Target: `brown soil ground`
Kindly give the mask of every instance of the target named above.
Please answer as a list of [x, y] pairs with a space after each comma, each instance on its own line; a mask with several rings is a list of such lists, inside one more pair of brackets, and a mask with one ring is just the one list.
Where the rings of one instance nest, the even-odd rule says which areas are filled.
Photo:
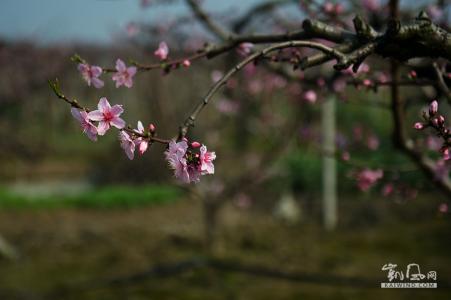
[[[227, 205], [221, 213], [220, 227], [212, 256], [226, 263], [253, 266], [244, 271], [208, 267], [201, 267], [180, 272], [165, 269], [181, 261], [209, 257], [203, 245], [202, 205], [194, 200], [184, 200], [172, 204], [125, 210], [84, 210], [70, 209], [1, 211], [0, 216], [0, 233], [21, 252], [18, 261], [0, 260], [0, 300], [27, 299], [417, 299], [450, 299], [451, 289], [443, 287], [451, 282], [451, 222], [448, 216], [439, 216], [430, 208], [417, 207], [410, 211], [388, 207], [390, 213], [373, 207], [377, 213], [366, 215], [368, 203], [357, 206], [341, 220], [340, 227], [333, 233], [324, 232], [314, 221], [290, 226], [275, 220], [269, 213], [245, 211]], [[423, 273], [432, 270], [438, 271], [439, 288], [435, 290], [419, 289], [381, 290], [380, 281], [387, 281], [386, 273], [380, 270], [383, 264], [396, 263], [405, 272], [406, 264], [414, 262], [421, 265]], [[161, 264], [165, 265], [151, 276], [130, 277]], [[105, 282], [118, 278], [129, 278], [124, 281]], [[269, 273], [254, 266], [266, 268], [275, 272]], [[280, 274], [298, 274], [294, 278]], [[356, 278], [347, 282], [339, 279]]]

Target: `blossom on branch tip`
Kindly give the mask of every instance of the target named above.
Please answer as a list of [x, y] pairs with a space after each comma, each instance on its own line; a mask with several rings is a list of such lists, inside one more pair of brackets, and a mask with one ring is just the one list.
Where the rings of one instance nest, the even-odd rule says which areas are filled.
[[124, 111], [121, 105], [117, 105], [111, 106], [106, 97], [102, 97], [98, 104], [98, 110], [93, 111], [88, 113], [88, 118], [93, 121], [98, 121], [99, 123], [97, 129], [99, 135], [103, 135], [109, 130], [111, 126], [113, 126], [119, 129], [124, 128], [126, 124], [124, 120], [119, 117]]
[[89, 139], [93, 141], [97, 141], [97, 129], [93, 123], [89, 120], [88, 114], [86, 111], [77, 109], [77, 108], [72, 107], [74, 108], [71, 108], [71, 113], [75, 119], [77, 119], [80, 123], [82, 130], [83, 128], [83, 132], [87, 135]]
[[166, 60], [167, 58], [169, 53], [169, 49], [166, 43], [163, 41], [164, 42], [160, 42], [158, 49], [154, 51], [154, 55], [158, 57], [161, 60]]
[[134, 156], [135, 147], [135, 143], [127, 132], [123, 131], [120, 131], [119, 136], [120, 143], [121, 147], [125, 152], [127, 156], [130, 160], [133, 160]]
[[418, 130], [420, 130], [424, 129], [424, 125], [420, 122], [417, 122], [414, 124], [414, 128]]
[[192, 148], [190, 150], [186, 139], [179, 142], [172, 140], [169, 144], [165, 155], [170, 167], [174, 170], [175, 177], [184, 183], [199, 182], [201, 175], [214, 174], [214, 168], [213, 161], [215, 160], [216, 156], [214, 152], [208, 152], [205, 145], [200, 146], [199, 153], [192, 152], [199, 142], [190, 143]]
[[430, 116], [434, 116], [438, 111], [438, 104], [437, 100], [434, 100], [430, 103], [429, 108], [429, 114]]
[[186, 59], [184, 61], [183, 59], [182, 65], [185, 67], [189, 67], [191, 64], [190, 60]]
[[123, 85], [129, 88], [133, 87], [133, 77], [136, 73], [137, 72], [137, 68], [133, 66], [129, 67], [127, 67], [123, 61], [121, 59], [117, 59], [116, 63], [116, 67], [115, 67], [117, 71], [112, 77], [113, 81], [115, 81], [116, 85], [116, 89], [117, 88]]
[[101, 67], [97, 66], [92, 66], [88, 64], [79, 63], [78, 67], [77, 67], [83, 78], [87, 83], [89, 87], [91, 84], [96, 88], [100, 88], [104, 86], [104, 82], [101, 80], [99, 78], [103, 71]]

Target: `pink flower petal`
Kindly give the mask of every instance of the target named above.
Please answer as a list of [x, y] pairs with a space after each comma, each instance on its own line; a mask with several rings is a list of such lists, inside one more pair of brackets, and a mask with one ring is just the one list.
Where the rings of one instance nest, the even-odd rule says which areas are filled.
[[115, 104], [117, 105], [112, 106], [110, 110], [110, 111], [113, 115], [117, 116], [121, 115], [124, 111], [123, 107], [121, 106], [123, 105], [119, 105]]
[[88, 115], [87, 115], [90, 120], [95, 121], [100, 121], [104, 119], [104, 117], [103, 113], [99, 110], [94, 110], [96, 111], [89, 112]]
[[109, 130], [110, 126], [108, 122], [106, 122], [100, 121], [98, 125], [97, 130], [99, 135], [103, 135]]
[[126, 123], [124, 120], [118, 117], [115, 118], [110, 121], [110, 123], [111, 125], [119, 129], [121, 129], [125, 127]]
[[108, 101], [106, 97], [102, 97], [99, 101], [98, 105], [98, 109], [102, 112], [109, 110], [111, 107], [111, 106]]
[[116, 64], [116, 70], [119, 72], [125, 72], [126, 70], [126, 66], [124, 62], [120, 59], [117, 59]]
[[71, 113], [74, 118], [80, 122], [84, 121], [82, 117], [79, 109], [72, 107], [71, 109]]
[[129, 67], [127, 69], [127, 73], [128, 73], [130, 77], [132, 77], [136, 74], [137, 70], [138, 69], [134, 66]]

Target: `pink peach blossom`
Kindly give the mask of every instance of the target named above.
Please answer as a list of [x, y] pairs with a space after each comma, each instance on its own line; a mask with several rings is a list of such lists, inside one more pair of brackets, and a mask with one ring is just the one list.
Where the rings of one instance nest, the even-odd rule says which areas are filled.
[[200, 170], [202, 174], [203, 175], [210, 174], [214, 174], [214, 166], [213, 162], [216, 158], [216, 156], [215, 152], [209, 152], [207, 151], [207, 147], [203, 144], [200, 149], [200, 154], [199, 158], [200, 162]]
[[429, 108], [429, 114], [430, 116], [434, 116], [438, 111], [438, 104], [437, 100], [434, 100], [430, 103]]
[[374, 12], [380, 9], [381, 7], [381, 5], [380, 0], [363, 0], [362, 3], [363, 7], [368, 10]]
[[122, 105], [114, 105], [112, 108], [106, 97], [102, 97], [98, 104], [98, 110], [93, 111], [88, 113], [88, 116], [90, 120], [99, 122], [97, 129], [99, 135], [103, 135], [109, 130], [111, 126], [113, 126], [119, 129], [124, 128], [126, 124], [124, 120], [119, 117], [123, 112]]
[[448, 206], [448, 204], [446, 203], [442, 203], [440, 204], [438, 209], [440, 213], [447, 213], [449, 209]]
[[429, 5], [426, 10], [427, 13], [430, 18], [435, 22], [437, 22], [443, 17], [444, 13], [444, 12], [439, 6], [435, 5]]
[[394, 187], [392, 183], [389, 183], [385, 184], [382, 190], [382, 195], [386, 197], [387, 196], [391, 195], [394, 191]]
[[186, 141], [175, 142], [173, 139], [169, 144], [168, 149], [165, 153], [166, 159], [168, 161], [169, 165], [174, 171], [175, 177], [185, 183], [190, 183], [190, 175], [188, 172], [187, 162], [185, 156], [188, 146]]
[[159, 46], [157, 50], [155, 50], [154, 55], [156, 56], [161, 60], [166, 60], [168, 56], [169, 52], [169, 49], [167, 45], [164, 41], [163, 41], [159, 43]]
[[380, 142], [378, 137], [374, 135], [372, 135], [367, 138], [367, 147], [371, 150], [377, 150], [379, 147]]
[[184, 61], [183, 59], [182, 65], [185, 67], [190, 67], [191, 65], [191, 64], [190, 60], [186, 59]]
[[80, 63], [78, 66], [78, 70], [79, 70], [84, 80], [87, 82], [88, 86], [91, 86], [91, 84], [96, 88], [100, 88], [104, 86], [104, 82], [101, 80], [99, 78], [103, 71], [101, 67], [97, 66], [92, 66], [88, 64], [84, 64]]
[[346, 151], [344, 152], [343, 152], [341, 157], [343, 161], [349, 161], [350, 159], [350, 153]]
[[223, 73], [221, 71], [217, 70], [213, 70], [211, 74], [211, 78], [213, 82], [214, 83], [215, 83], [220, 80], [223, 76]]
[[77, 119], [80, 123], [82, 130], [83, 128], [83, 133], [85, 133], [88, 137], [90, 139], [93, 141], [97, 141], [97, 129], [94, 125], [89, 119], [88, 117], [88, 113], [86, 111], [77, 109], [77, 108], [72, 107], [74, 108], [71, 108], [71, 113], [75, 119]]
[[[138, 150], [141, 156], [147, 150], [149, 145], [149, 141], [147, 139], [140, 137], [139, 137], [135, 139], [135, 143], [138, 147]], [[141, 133], [139, 134], [144, 134], [144, 127], [141, 121], [138, 121], [137, 126], [136, 132]]]
[[123, 131], [120, 131], [119, 136], [120, 143], [122, 148], [125, 152], [127, 156], [130, 160], [133, 160], [134, 156], [135, 147], [135, 143], [127, 132]]
[[304, 93], [304, 100], [308, 101], [310, 103], [315, 103], [317, 100], [317, 96], [316, 92], [312, 90], [308, 90], [308, 91]]
[[369, 190], [377, 181], [383, 177], [383, 172], [381, 169], [373, 170], [369, 169], [365, 169], [363, 170], [357, 174], [357, 184], [360, 190], [365, 191]]
[[244, 57], [250, 54], [251, 53], [254, 46], [252, 43], [245, 42], [247, 43], [242, 43], [237, 47], [237, 51], [240, 55]]
[[418, 130], [422, 130], [424, 127], [424, 126], [421, 122], [417, 122], [414, 124], [414, 128]]
[[450, 148], [447, 147], [442, 150], [443, 159], [446, 161], [450, 160], [451, 158]]
[[113, 82], [114, 80], [116, 84], [116, 88], [117, 88], [123, 85], [129, 88], [133, 87], [133, 77], [136, 73], [137, 72], [137, 68], [133, 66], [127, 68], [125, 64], [121, 59], [117, 59], [116, 64], [116, 68], [117, 72], [112, 76]]

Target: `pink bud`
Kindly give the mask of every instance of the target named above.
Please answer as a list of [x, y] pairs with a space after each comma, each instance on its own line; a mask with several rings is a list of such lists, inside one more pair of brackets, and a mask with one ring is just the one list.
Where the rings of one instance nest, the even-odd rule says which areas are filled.
[[446, 161], [451, 159], [450, 149], [448, 148], [444, 148], [442, 152], [443, 154], [443, 159]]
[[418, 122], [417, 121], [414, 125], [414, 128], [418, 130], [422, 130], [424, 127], [424, 125], [422, 123]]
[[447, 203], [443, 203], [439, 205], [439, 212], [442, 213], [447, 213], [448, 211], [448, 205]]
[[304, 99], [309, 102], [311, 103], [315, 103], [317, 99], [317, 95], [315, 91], [311, 90], [307, 91], [304, 95]]
[[154, 55], [158, 57], [161, 60], [166, 60], [167, 58], [169, 53], [169, 49], [166, 43], [163, 41], [164, 42], [160, 42], [158, 49], [154, 51]]
[[343, 152], [342, 155], [342, 160], [345, 161], [349, 161], [350, 157], [350, 156], [349, 152], [345, 151], [347, 152]]
[[438, 117], [438, 125], [440, 126], [444, 125], [445, 121], [444, 117], [441, 115]]
[[324, 79], [324, 78], [321, 77], [317, 79], [317, 85], [321, 87], [324, 87], [326, 83]]
[[193, 148], [197, 148], [201, 146], [201, 144], [199, 142], [195, 141], [191, 143], [191, 145]]
[[363, 85], [367, 87], [370, 87], [372, 84], [371, 80], [368, 79], [364, 79], [363, 81]]
[[184, 67], [188, 67], [192, 64], [191, 63], [188, 59], [185, 59], [182, 63], [182, 64]]
[[432, 122], [434, 126], [438, 127], [439, 126], [439, 122], [437, 118], [433, 118], [435, 119], [432, 119]]
[[429, 108], [429, 112], [430, 116], [434, 116], [437, 113], [438, 109], [438, 102], [435, 100], [434, 100], [430, 103]]
[[409, 76], [412, 78], [416, 78], [417, 76], [417, 74], [415, 70], [411, 70], [409, 73]]
[[326, 2], [325, 4], [324, 2], [323, 9], [324, 11], [329, 14], [333, 13], [334, 9], [334, 4], [330, 2]]
[[156, 129], [155, 125], [151, 123], [148, 128], [150, 129], [148, 130], [152, 133], [154, 133]]
[[335, 5], [335, 14], [337, 14], [337, 15], [342, 13], [344, 10], [344, 6], [341, 4], [339, 3]]

